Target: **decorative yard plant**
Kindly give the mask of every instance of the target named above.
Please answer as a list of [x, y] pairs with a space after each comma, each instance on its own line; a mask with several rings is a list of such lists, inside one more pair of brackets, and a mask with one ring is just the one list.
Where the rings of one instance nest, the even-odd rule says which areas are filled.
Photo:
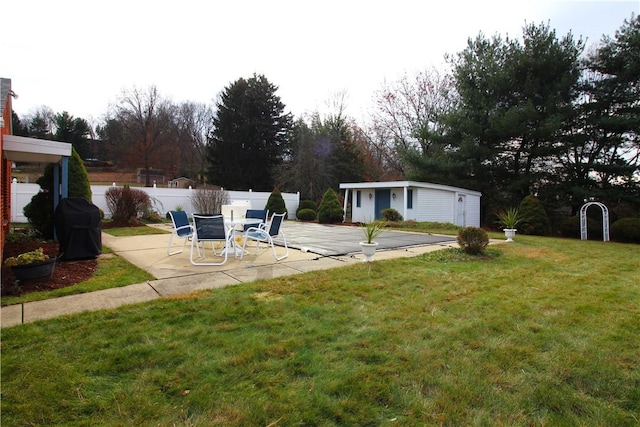
[[9, 266], [14, 267], [12, 266], [28, 265], [47, 261], [51, 258], [46, 251], [41, 247], [37, 249], [29, 252], [23, 253], [14, 257], [10, 257], [5, 260], [4, 265]]
[[363, 225], [363, 230], [365, 237], [365, 242], [371, 244], [369, 243], [373, 243], [374, 239], [380, 235], [384, 230], [386, 223], [385, 221], [377, 220], [368, 223]]
[[511, 208], [503, 209], [497, 213], [498, 219], [498, 223], [505, 229], [515, 229], [518, 224], [522, 221], [522, 218], [517, 207], [511, 207]]

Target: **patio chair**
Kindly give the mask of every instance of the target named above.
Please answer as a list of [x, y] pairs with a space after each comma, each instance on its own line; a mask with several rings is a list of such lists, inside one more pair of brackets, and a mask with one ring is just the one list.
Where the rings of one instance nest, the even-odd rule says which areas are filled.
[[[223, 265], [227, 260], [229, 251], [233, 249], [233, 231], [225, 226], [223, 215], [206, 216], [193, 214], [194, 226], [194, 234], [191, 241], [190, 261], [194, 265]], [[200, 251], [200, 243], [204, 244], [211, 241], [212, 251], [214, 256], [222, 258], [220, 262], [206, 262], [206, 247], [203, 246], [202, 257]], [[216, 252], [215, 245], [216, 242], [224, 242], [224, 245], [219, 252]], [[196, 250], [198, 257], [194, 260], [194, 247]]]
[[[261, 219], [263, 224], [258, 225], [257, 228], [262, 228], [266, 227], [266, 224], [268, 216], [268, 210], [260, 210], [250, 209], [246, 211], [246, 218]], [[254, 225], [245, 225], [243, 231], [247, 231], [250, 227], [257, 227]]]
[[[272, 248], [274, 257], [278, 261], [287, 257], [288, 255], [288, 248], [285, 235], [281, 230], [281, 226], [284, 219], [285, 213], [275, 213], [265, 228], [257, 227], [251, 227], [244, 233], [243, 246], [241, 253], [241, 260], [244, 255], [247, 242], [250, 240], [256, 241], [256, 255], [257, 253], [261, 242], [267, 243]], [[285, 254], [279, 257], [278, 257], [273, 239], [280, 235], [284, 242]]]
[[[169, 214], [172, 220], [173, 228], [169, 241], [167, 249], [167, 254], [170, 256], [183, 252], [187, 242], [193, 235], [194, 230], [188, 219], [186, 212], [182, 211], [170, 211]], [[171, 251], [174, 236], [175, 237], [184, 239], [183, 246], [181, 249], [175, 251]]]

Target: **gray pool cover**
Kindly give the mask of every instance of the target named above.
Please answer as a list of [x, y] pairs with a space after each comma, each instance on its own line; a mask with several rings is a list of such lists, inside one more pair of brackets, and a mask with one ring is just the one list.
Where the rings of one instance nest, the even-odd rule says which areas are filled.
[[[282, 226], [289, 247], [326, 256], [342, 255], [361, 252], [358, 242], [362, 241], [364, 237], [362, 228], [354, 226], [328, 225], [287, 221]], [[379, 243], [378, 250], [384, 250], [451, 242], [456, 240], [455, 237], [449, 236], [432, 235], [424, 233], [418, 233], [394, 231], [385, 231], [375, 239]], [[282, 244], [282, 240], [276, 239], [276, 244]]]

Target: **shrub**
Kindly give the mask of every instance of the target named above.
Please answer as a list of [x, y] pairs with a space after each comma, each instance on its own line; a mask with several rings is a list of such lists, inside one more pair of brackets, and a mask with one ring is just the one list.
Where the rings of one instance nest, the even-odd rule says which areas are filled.
[[312, 210], [314, 213], [314, 220], [315, 218], [315, 213], [317, 212], [317, 208], [316, 203], [312, 200], [302, 200], [300, 202], [296, 212], [296, 217], [300, 220], [300, 216], [299, 212], [306, 209]]
[[[581, 239], [580, 220], [579, 216], [573, 216], [566, 219], [561, 225], [560, 232], [563, 237], [574, 238]], [[587, 224], [588, 240], [602, 240], [602, 225], [597, 221], [587, 217]]]
[[272, 215], [274, 213], [285, 213], [285, 220], [288, 216], [288, 213], [285, 202], [282, 196], [280, 191], [276, 187], [270, 195], [267, 202], [265, 209], [269, 211], [269, 215]]
[[[228, 193], [224, 190], [206, 187], [201, 187], [192, 191], [190, 198], [191, 204], [195, 214], [221, 214], [221, 206], [229, 203], [230, 199]], [[182, 210], [179, 205], [175, 210]]]
[[317, 216], [315, 210], [310, 209], [306, 208], [308, 209], [299, 209], [297, 212], [296, 216], [298, 220], [303, 221], [315, 221]]
[[319, 223], [335, 223], [342, 222], [344, 218], [344, 210], [339, 201], [337, 194], [333, 189], [329, 188], [324, 194], [317, 213]]
[[622, 218], [612, 224], [610, 230], [611, 239], [616, 241], [630, 243], [640, 243], [640, 218]]
[[141, 216], [147, 211], [151, 209], [151, 202], [150, 198], [146, 192], [138, 189], [133, 189], [128, 186], [122, 187], [111, 187], [105, 193], [106, 204], [112, 214], [112, 220], [116, 223], [122, 225], [133, 225], [137, 223], [137, 218]]
[[483, 229], [476, 227], [466, 227], [459, 230], [457, 237], [457, 242], [466, 254], [475, 255], [482, 253], [485, 249], [489, 242], [488, 234]]
[[[53, 238], [54, 232], [53, 189], [54, 177], [52, 164], [48, 164], [45, 168], [43, 175], [37, 179], [37, 183], [41, 187], [41, 191], [32, 197], [31, 201], [24, 207], [23, 211], [32, 227], [40, 233], [45, 239], [49, 239]], [[68, 196], [83, 198], [90, 202], [92, 201], [91, 188], [87, 173], [83, 163], [77, 152], [72, 147], [72, 153], [68, 163]]]
[[522, 200], [519, 206], [519, 212], [523, 218], [518, 228], [520, 233], [528, 235], [549, 235], [551, 228], [551, 224], [544, 207], [543, 203], [536, 197], [532, 195], [528, 195]]
[[396, 210], [392, 208], [386, 208], [388, 209], [383, 209], [381, 213], [382, 214], [382, 218], [386, 220], [386, 221], [397, 222], [403, 221], [403, 218], [401, 214]]

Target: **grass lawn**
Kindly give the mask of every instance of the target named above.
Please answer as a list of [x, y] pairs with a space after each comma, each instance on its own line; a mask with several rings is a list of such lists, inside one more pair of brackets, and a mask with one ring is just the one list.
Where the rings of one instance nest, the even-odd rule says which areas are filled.
[[531, 425], [638, 426], [640, 414], [640, 245], [517, 236], [517, 242], [500, 246], [500, 257], [470, 258], [446, 249], [414, 258], [401, 258], [244, 284], [199, 294], [27, 324], [2, 330], [2, 425], [175, 425], [196, 426], [387, 425], [410, 426], [437, 425]]

